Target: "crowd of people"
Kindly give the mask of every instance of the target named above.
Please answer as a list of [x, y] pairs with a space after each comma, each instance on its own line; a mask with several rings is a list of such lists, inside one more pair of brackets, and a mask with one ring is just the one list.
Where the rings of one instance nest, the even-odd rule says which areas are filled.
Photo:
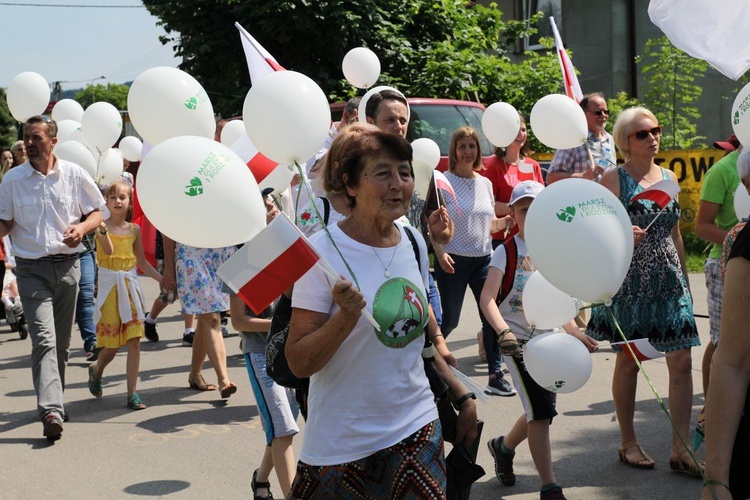
[[[134, 188], [127, 176], [101, 190], [79, 166], [55, 157], [57, 123], [41, 115], [25, 122], [23, 139], [1, 154], [0, 233], [11, 246], [18, 296], [30, 327], [32, 373], [43, 434], [50, 442], [61, 438], [66, 417], [63, 394], [73, 323], [77, 320], [89, 362], [88, 387], [93, 397], [101, 397], [104, 371], [121, 347], [127, 347], [126, 406], [134, 411], [147, 408], [137, 391], [141, 338], [159, 342], [155, 320], [179, 296], [185, 320], [184, 342], [193, 348], [186, 383], [197, 391], [215, 391], [227, 399], [239, 389], [229, 378], [221, 315], [227, 311], [237, 332], [268, 446], [250, 482], [254, 499], [273, 499], [269, 478], [273, 469], [286, 498], [443, 498], [458, 486], [444, 453], [444, 442], [469, 450], [480, 440], [475, 397], [448, 368], [458, 364], [445, 339], [458, 327], [467, 286], [473, 293], [482, 327], [477, 340], [488, 364], [487, 394], [519, 397], [521, 414], [506, 433], [487, 441], [498, 481], [507, 487], [516, 483], [513, 464], [517, 447], [526, 440], [539, 477], [540, 499], [565, 499], [563, 488], [554, 474], [549, 430], [556, 412], [556, 394], [540, 386], [527, 372], [522, 347], [534, 337], [550, 331], [531, 328], [523, 313], [523, 289], [535, 268], [525, 244], [526, 214], [544, 186], [573, 176], [601, 184], [619, 199], [631, 219], [635, 251], [627, 275], [610, 308], [594, 307], [588, 322], [582, 313], [559, 328], [594, 352], [602, 341], [619, 341], [614, 316], [628, 340], [644, 338], [665, 354], [669, 375], [669, 410], [675, 427], [668, 461], [672, 470], [705, 479], [705, 498], [744, 498], [750, 494], [746, 472], [749, 451], [747, 425], [750, 342], [741, 334], [747, 323], [748, 230], [725, 208], [740, 181], [750, 193], [750, 154], [734, 153], [708, 171], [695, 231], [714, 244], [706, 269], [712, 341], [704, 359], [705, 423], [706, 465], [688, 448], [693, 394], [691, 348], [700, 345], [679, 226], [680, 204], [674, 199], [663, 209], [651, 201], [631, 199], [661, 180], [677, 180], [674, 173], [655, 164], [662, 132], [655, 116], [645, 108], [631, 108], [619, 114], [611, 136], [604, 130], [610, 114], [603, 94], [589, 94], [580, 102], [590, 130], [586, 145], [556, 153], [546, 178], [529, 150], [524, 116], [516, 139], [484, 163], [477, 131], [465, 126], [453, 131], [446, 177], [453, 189], [451, 196], [432, 191], [438, 203], [419, 203], [408, 133], [408, 100], [396, 90], [382, 90], [365, 103], [365, 117], [357, 117], [358, 98], [347, 104], [343, 120], [332, 126], [329, 139], [289, 190], [297, 190], [296, 223], [338, 277], [316, 265], [266, 310], [257, 315], [219, 278], [217, 270], [238, 248], [195, 248], [158, 233], [156, 266], [146, 260], [142, 229], [132, 222]], [[625, 352], [617, 348], [612, 391], [621, 437], [618, 460], [638, 470], [656, 466], [637, 438], [634, 411], [639, 368]], [[288, 368], [305, 386], [295, 391], [282, 385], [266, 371], [266, 337], [277, 331], [285, 331]], [[160, 284], [160, 295], [148, 311], [136, 269]], [[300, 411], [306, 422], [299, 462], [294, 464], [293, 443]], [[263, 192], [269, 222], [280, 213], [279, 195]], [[207, 356], [216, 374], [216, 384], [208, 383], [201, 371]], [[386, 384], [372, 383], [383, 373], [400, 373]], [[625, 161], [617, 165], [616, 149]]]

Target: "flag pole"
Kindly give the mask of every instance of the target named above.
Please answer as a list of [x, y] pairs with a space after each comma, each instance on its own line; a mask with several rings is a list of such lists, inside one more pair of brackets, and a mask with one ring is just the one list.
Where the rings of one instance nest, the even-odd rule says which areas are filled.
[[644, 230], [644, 232], [648, 230], [654, 223], [658, 218], [664, 211], [666, 208], [666, 206], [660, 209], [660, 210], [654, 218], [648, 225]]

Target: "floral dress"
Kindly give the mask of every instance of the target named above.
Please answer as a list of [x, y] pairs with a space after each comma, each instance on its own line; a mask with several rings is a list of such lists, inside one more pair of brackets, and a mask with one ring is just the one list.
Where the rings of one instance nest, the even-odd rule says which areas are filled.
[[218, 268], [236, 251], [236, 246], [217, 248], [197, 248], [180, 243], [176, 243], [176, 263], [177, 289], [185, 311], [189, 314], [204, 314], [215, 312], [225, 311], [229, 309], [229, 295], [222, 292], [222, 282], [217, 273]]
[[[118, 304], [118, 292], [115, 286], [109, 293], [101, 308], [101, 317], [96, 326], [97, 341], [96, 348], [118, 348], [125, 345], [129, 339], [142, 337], [144, 330], [142, 322], [137, 319], [136, 307], [132, 295], [129, 299], [133, 321], [123, 323], [121, 319]], [[133, 269], [136, 265], [137, 260], [133, 250], [136, 237], [131, 223], [129, 235], [118, 235], [108, 232], [114, 248], [112, 254], [108, 255], [100, 251], [96, 255], [98, 267], [118, 271], [127, 271]]]
[[[621, 288], [613, 298], [611, 309], [627, 340], [646, 338], [658, 351], [667, 352], [701, 345], [694, 319], [691, 298], [685, 277], [682, 272], [677, 250], [671, 237], [672, 228], [679, 222], [681, 212], [677, 201], [673, 199], [647, 232], [643, 240], [635, 247], [630, 267]], [[644, 228], [650, 224], [659, 212], [659, 206], [649, 200], [629, 201], [644, 189], [623, 168], [618, 167], [620, 190], [620, 200], [626, 208], [633, 225]], [[588, 334], [598, 340], [620, 341], [609, 310], [604, 306], [594, 307], [587, 329]], [[663, 179], [669, 179], [667, 171], [661, 168]]]

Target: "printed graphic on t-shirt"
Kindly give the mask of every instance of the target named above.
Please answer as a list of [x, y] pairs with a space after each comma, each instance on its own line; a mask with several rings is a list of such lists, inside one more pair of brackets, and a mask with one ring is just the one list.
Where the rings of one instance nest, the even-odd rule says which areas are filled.
[[525, 256], [518, 260], [516, 272], [516, 276], [514, 282], [514, 289], [512, 294], [509, 298], [509, 302], [512, 312], [519, 312], [523, 311], [522, 293], [531, 274], [536, 270], [530, 256]]
[[386, 281], [379, 289], [375, 296], [373, 303], [373, 316], [380, 326], [380, 332], [376, 332], [379, 340], [386, 346], [392, 348], [403, 348], [422, 335], [428, 318], [427, 301], [421, 289], [411, 281], [403, 278], [393, 278]]

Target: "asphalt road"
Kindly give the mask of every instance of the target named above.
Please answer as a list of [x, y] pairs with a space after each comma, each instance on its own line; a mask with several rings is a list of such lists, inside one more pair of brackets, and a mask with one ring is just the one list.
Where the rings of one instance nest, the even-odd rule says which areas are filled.
[[[259, 465], [265, 443], [236, 333], [226, 340], [230, 376], [240, 390], [227, 401], [221, 400], [217, 392], [199, 393], [188, 388], [187, 380], [190, 349], [181, 345], [182, 319], [177, 306], [170, 306], [162, 315], [158, 324], [160, 343], [142, 342], [139, 394], [150, 407], [136, 413], [126, 408], [125, 352], [119, 353], [104, 375], [104, 397], [95, 400], [87, 390], [87, 366], [80, 338], [75, 330], [67, 376], [66, 409], [71, 415], [60, 441], [50, 445], [43, 437], [37, 414], [29, 361], [30, 343], [11, 333], [4, 321], [0, 327], [0, 499], [25, 499], [52, 496], [58, 499], [155, 497], [186, 498], [249, 498], [252, 471]], [[643, 377], [638, 384], [635, 420], [640, 443], [658, 464], [654, 471], [633, 470], [618, 461], [619, 434], [610, 390], [614, 356], [606, 343], [593, 357], [593, 373], [588, 383], [578, 392], [558, 396], [558, 415], [551, 428], [554, 469], [568, 499], [631, 499], [699, 498], [701, 481], [671, 472], [668, 464], [672, 428]], [[494, 477], [492, 460], [483, 442], [508, 431], [522, 410], [518, 398], [491, 397], [487, 404], [478, 403], [479, 417], [486, 422], [478, 462], [488, 472], [472, 488], [471, 499], [538, 499], [539, 481], [526, 444], [520, 445], [515, 462], [518, 484], [506, 488]], [[475, 340], [480, 322], [472, 299], [467, 294], [460, 327], [450, 336], [449, 345], [459, 360], [460, 369], [479, 383], [486, 384], [487, 368], [479, 359]], [[645, 368], [660, 395], [667, 401], [667, 370], [664, 358], [645, 363]], [[703, 347], [693, 349], [694, 395], [693, 422], [703, 404], [700, 368]], [[697, 314], [706, 314], [705, 288], [702, 274], [691, 276]], [[154, 281], [141, 278], [149, 305], [158, 292]], [[708, 341], [708, 321], [697, 319], [703, 343]], [[204, 373], [208, 382], [216, 382], [213, 370], [207, 365]], [[272, 491], [281, 499], [279, 486], [272, 473]]]

